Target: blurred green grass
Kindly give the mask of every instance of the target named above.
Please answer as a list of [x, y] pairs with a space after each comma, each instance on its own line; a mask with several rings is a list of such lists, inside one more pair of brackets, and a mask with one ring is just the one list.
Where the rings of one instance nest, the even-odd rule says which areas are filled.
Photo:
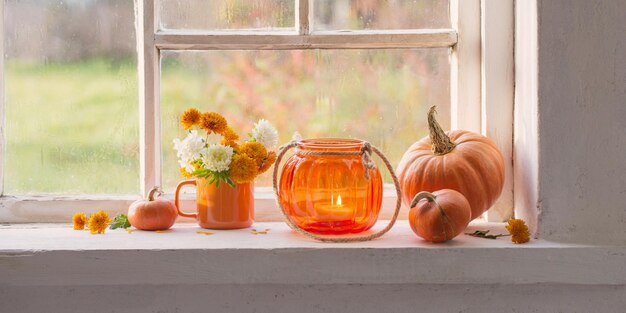
[[5, 194], [58, 193], [109, 193], [114, 194], [137, 193], [139, 189], [137, 84], [136, 65], [133, 60], [115, 61], [107, 59], [93, 59], [88, 61], [67, 63], [43, 63], [8, 61], [5, 66], [6, 84], [6, 123], [7, 151], [5, 163]]

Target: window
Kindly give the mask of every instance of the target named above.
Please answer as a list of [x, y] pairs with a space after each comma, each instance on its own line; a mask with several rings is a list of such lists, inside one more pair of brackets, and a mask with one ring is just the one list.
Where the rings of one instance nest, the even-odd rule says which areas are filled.
[[139, 193], [137, 83], [133, 3], [128, 1], [93, 1], [88, 4], [81, 1], [63, 0], [52, 1], [30, 0], [6, 0], [5, 5], [5, 61], [4, 72], [5, 80], [6, 148], [3, 160], [4, 166], [5, 195], [21, 195], [55, 193], [84, 194], [130, 194]]
[[[123, 211], [129, 201], [156, 184], [170, 192], [180, 178], [171, 141], [182, 134], [176, 119], [182, 110], [190, 105], [223, 113], [241, 133], [246, 131], [257, 118], [268, 118], [278, 127], [282, 142], [287, 142], [296, 130], [306, 137], [327, 136], [350, 136], [366, 139], [382, 149], [396, 165], [407, 146], [426, 134], [425, 112], [432, 103], [439, 106], [440, 120], [445, 128], [462, 128], [490, 134], [497, 130], [497, 143], [510, 146], [512, 117], [506, 117], [507, 103], [494, 114], [491, 103], [503, 97], [490, 99], [491, 72], [484, 52], [497, 49], [484, 45], [484, 38], [497, 35], [485, 31], [485, 16], [491, 14], [483, 0], [483, 39], [481, 55], [481, 2], [477, 0], [358, 1], [340, 0], [258, 0], [248, 1], [136, 0], [137, 56], [134, 52], [133, 9], [128, 1], [4, 0], [5, 98], [2, 107], [7, 126], [1, 133], [6, 139], [0, 175], [4, 177], [3, 202], [22, 209], [19, 214], [38, 212], [46, 205], [68, 209], [77, 203]], [[257, 215], [262, 219], [278, 218], [270, 190], [271, 183], [267, 174], [257, 180]], [[505, 196], [492, 221], [512, 213], [512, 201]], [[25, 220], [31, 217], [10, 212], [8, 220]], [[40, 38], [40, 54], [30, 47], [33, 38]], [[386, 199], [383, 207], [391, 207], [394, 199]], [[507, 20], [494, 18], [494, 27]], [[35, 18], [18, 17], [28, 11]], [[23, 41], [25, 48], [15, 48]]]

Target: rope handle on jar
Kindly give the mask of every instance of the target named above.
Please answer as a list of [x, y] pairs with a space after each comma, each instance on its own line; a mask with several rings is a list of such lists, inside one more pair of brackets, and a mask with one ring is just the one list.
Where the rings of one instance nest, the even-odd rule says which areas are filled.
[[309, 238], [323, 242], [328, 242], [341, 243], [367, 241], [375, 239], [382, 236], [390, 230], [396, 222], [402, 204], [401, 193], [398, 179], [390, 163], [382, 152], [368, 142], [365, 142], [359, 151], [306, 151], [298, 150], [298, 153], [305, 155], [361, 155], [365, 169], [365, 177], [369, 180], [369, 170], [375, 168], [375, 164], [370, 156], [373, 152], [381, 158], [392, 177], [397, 195], [397, 200], [395, 210], [393, 215], [386, 227], [373, 234], [363, 236], [349, 237], [321, 236], [307, 231], [301, 228], [292, 221], [286, 212], [280, 200], [277, 177], [279, 165], [287, 151], [297, 146], [298, 142], [294, 140], [285, 145], [281, 146], [278, 153], [273, 172], [273, 187], [278, 207], [280, 208], [286, 222], [293, 230]]

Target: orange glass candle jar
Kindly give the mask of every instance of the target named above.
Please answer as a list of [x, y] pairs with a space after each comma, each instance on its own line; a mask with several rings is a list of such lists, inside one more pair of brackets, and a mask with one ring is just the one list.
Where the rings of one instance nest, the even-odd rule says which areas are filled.
[[317, 234], [337, 234], [358, 233], [369, 229], [376, 223], [382, 202], [382, 179], [379, 170], [375, 167], [367, 169], [359, 152], [363, 149], [364, 141], [351, 139], [309, 139], [298, 142], [296, 153], [287, 160], [280, 177], [280, 183], [279, 200], [289, 218], [298, 226], [304, 230]]

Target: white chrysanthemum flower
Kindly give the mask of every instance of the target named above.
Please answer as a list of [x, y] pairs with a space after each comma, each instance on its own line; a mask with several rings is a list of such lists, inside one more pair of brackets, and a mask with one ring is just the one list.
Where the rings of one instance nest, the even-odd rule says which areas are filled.
[[215, 172], [223, 172], [228, 170], [232, 159], [233, 153], [233, 148], [229, 146], [225, 146], [220, 144], [212, 144], [203, 151], [203, 155], [202, 160], [205, 168]]
[[303, 138], [301, 134], [297, 131], [296, 130], [292, 136], [292, 140], [297, 141], [302, 141]]
[[277, 146], [278, 142], [278, 132], [270, 122], [264, 119], [260, 119], [254, 126], [252, 130], [252, 136], [256, 142], [260, 143], [268, 150], [273, 150]]
[[197, 130], [192, 130], [182, 141], [179, 139], [173, 139], [174, 148], [177, 152], [178, 161], [180, 166], [185, 168], [187, 172], [192, 173], [195, 169], [192, 163], [196, 160], [201, 158], [201, 154], [205, 146], [204, 139], [200, 136], [198, 134]]
[[178, 163], [181, 168], [185, 168], [186, 172], [188, 173], [192, 173], [195, 171], [195, 167], [189, 162], [185, 161], [179, 159]]
[[217, 144], [219, 144], [223, 138], [223, 136], [219, 134], [213, 133], [207, 135], [206, 142], [208, 145]]

